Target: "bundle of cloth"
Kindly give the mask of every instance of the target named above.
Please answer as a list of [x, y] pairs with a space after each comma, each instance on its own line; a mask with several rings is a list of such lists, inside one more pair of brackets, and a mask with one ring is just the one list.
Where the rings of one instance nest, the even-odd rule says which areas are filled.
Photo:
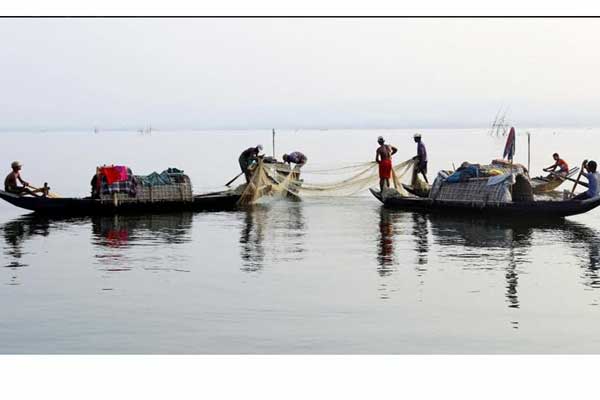
[[[104, 195], [116, 193], [126, 193], [133, 197], [135, 197], [137, 193], [137, 181], [129, 168], [125, 166], [116, 166], [102, 166], [97, 169], [97, 173], [92, 180], [92, 187], [96, 187], [97, 193]], [[98, 182], [98, 175], [100, 179]]]
[[467, 181], [473, 178], [487, 177], [491, 177], [504, 174], [503, 170], [492, 165], [483, 166], [479, 164], [472, 164], [466, 161], [461, 164], [459, 168], [447, 177], [446, 176], [445, 182], [450, 183], [454, 183]]
[[138, 176], [136, 177], [139, 183], [145, 186], [154, 186], [167, 185], [179, 183], [185, 183], [185, 178], [184, 171], [176, 168], [168, 168], [160, 173], [154, 172], [148, 175], [144, 176]]
[[459, 168], [453, 173], [444, 180], [448, 183], [454, 183], [466, 181], [472, 178], [476, 178], [480, 176], [480, 164], [471, 164], [467, 162], [463, 162]]

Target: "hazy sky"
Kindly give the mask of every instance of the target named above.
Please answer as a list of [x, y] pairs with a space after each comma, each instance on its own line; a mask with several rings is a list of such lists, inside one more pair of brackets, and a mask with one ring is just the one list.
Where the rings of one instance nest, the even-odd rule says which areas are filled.
[[500, 106], [510, 106], [511, 121], [522, 126], [579, 126], [600, 125], [600, 20], [528, 19], [511, 20], [467, 19], [252, 19], [58, 19], [48, 20], [0, 19], [0, 129], [118, 128], [136, 128], [149, 124], [159, 129], [216, 128], [403, 127], [464, 127], [489, 125]]

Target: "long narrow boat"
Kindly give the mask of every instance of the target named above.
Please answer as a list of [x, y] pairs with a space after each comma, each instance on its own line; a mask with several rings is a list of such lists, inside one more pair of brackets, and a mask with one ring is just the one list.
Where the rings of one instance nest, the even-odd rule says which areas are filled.
[[163, 212], [186, 211], [230, 210], [236, 208], [240, 194], [231, 190], [198, 195], [194, 195], [191, 201], [165, 201], [143, 202], [132, 201], [115, 204], [111, 202], [89, 198], [60, 198], [38, 197], [20, 196], [0, 190], [0, 198], [15, 206], [41, 214], [58, 215], [99, 215], [104, 214], [127, 213]]
[[483, 204], [473, 202], [461, 201], [435, 200], [427, 198], [395, 196], [383, 198], [379, 190], [371, 188], [371, 193], [384, 204], [386, 208], [427, 213], [439, 213], [451, 215], [494, 216], [528, 218], [560, 218], [584, 213], [600, 206], [600, 196], [581, 201], [577, 200], [565, 200], [561, 201], [541, 200]]
[[550, 172], [550, 176], [546, 177], [542, 176], [531, 178], [531, 183], [534, 194], [540, 194], [549, 193], [553, 191], [559, 187], [566, 179], [571, 177], [579, 171], [580, 167], [571, 168], [565, 177], [556, 173]]
[[565, 180], [556, 177], [554, 178], [539, 177], [531, 178], [531, 183], [534, 194], [540, 194], [547, 193], [553, 191], [559, 187]]

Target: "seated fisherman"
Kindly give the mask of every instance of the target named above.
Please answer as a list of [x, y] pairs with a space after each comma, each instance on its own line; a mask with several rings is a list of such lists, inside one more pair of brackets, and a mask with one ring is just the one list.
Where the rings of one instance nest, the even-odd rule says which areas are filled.
[[244, 174], [246, 179], [246, 182], [249, 183], [251, 178], [251, 172], [249, 169], [253, 162], [257, 161], [259, 152], [263, 150], [263, 146], [259, 144], [255, 147], [251, 147], [245, 150], [240, 154], [239, 159], [239, 163], [241, 170]]
[[284, 163], [289, 163], [287, 164], [291, 166], [291, 162], [297, 165], [295, 166], [299, 169], [305, 165], [307, 161], [307, 158], [303, 153], [296, 151], [289, 154], [285, 154], [283, 155], [283, 159]]
[[600, 175], [597, 171], [597, 164], [594, 160], [587, 162], [587, 160], [582, 163], [582, 168], [589, 172], [582, 172], [582, 175], [588, 179], [588, 183], [578, 182], [582, 185], [588, 188], [588, 190], [572, 198], [572, 200], [583, 200], [595, 197], [599, 195], [598, 187], [600, 178]]
[[[560, 158], [558, 153], [554, 153], [553, 155], [553, 159], [556, 160], [554, 164], [548, 167], [543, 169], [543, 171], [548, 172], [553, 172], [558, 168], [560, 169], [556, 172], [562, 176], [566, 176], [568, 173], [569, 169], [568, 165], [564, 160]], [[550, 174], [549, 177], [553, 177], [553, 174]]]
[[[29, 183], [25, 181], [21, 178], [20, 171], [22, 167], [21, 163], [17, 161], [13, 161], [11, 165], [12, 170], [7, 176], [4, 183], [5, 191], [8, 192], [20, 195], [28, 194], [33, 196], [40, 197], [36, 193], [43, 192], [43, 189], [38, 189], [32, 190], [28, 188]], [[18, 181], [24, 186], [18, 186], [17, 181]]]

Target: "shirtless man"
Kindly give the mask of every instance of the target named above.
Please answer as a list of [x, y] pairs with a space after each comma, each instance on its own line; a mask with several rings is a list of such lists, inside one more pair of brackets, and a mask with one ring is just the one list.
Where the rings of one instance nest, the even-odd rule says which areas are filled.
[[385, 185], [388, 189], [390, 186], [389, 180], [391, 176], [392, 168], [392, 163], [391, 156], [397, 152], [397, 148], [390, 145], [386, 145], [383, 137], [379, 136], [377, 141], [380, 146], [377, 148], [375, 160], [379, 165], [380, 189], [382, 193]]
[[[36, 193], [44, 191], [42, 189], [30, 190], [28, 187], [29, 183], [23, 180], [20, 175], [20, 171], [22, 167], [21, 163], [17, 161], [13, 161], [11, 165], [12, 170], [7, 176], [4, 183], [5, 191], [11, 193], [21, 195], [28, 194], [39, 197]], [[18, 181], [24, 186], [18, 186], [17, 181]]]

